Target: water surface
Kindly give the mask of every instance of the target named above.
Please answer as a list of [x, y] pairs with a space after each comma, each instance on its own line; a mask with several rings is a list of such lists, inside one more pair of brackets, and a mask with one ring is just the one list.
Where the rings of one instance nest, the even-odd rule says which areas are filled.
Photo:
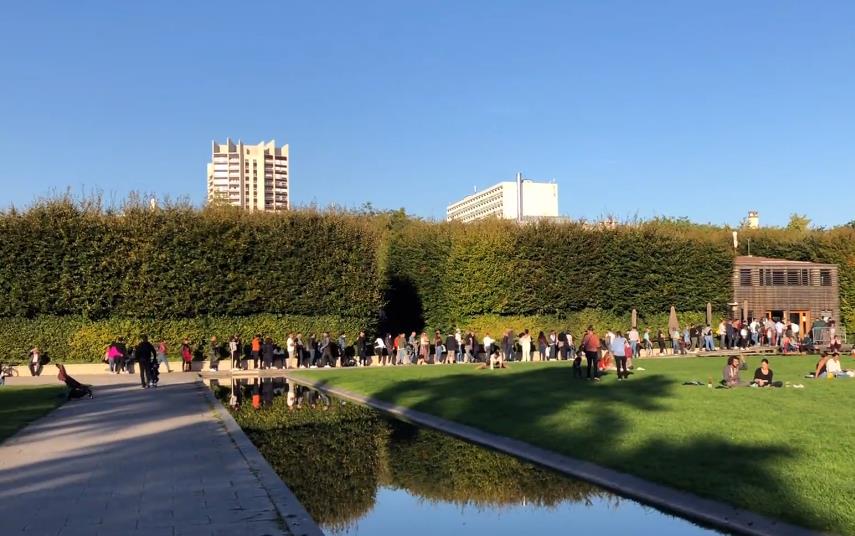
[[326, 533], [333, 535], [410, 535], [633, 534], [687, 535], [720, 533], [524, 461], [440, 433], [394, 420], [372, 409], [340, 401], [280, 379], [243, 378], [224, 385], [211, 382], [220, 398], [231, 406], [236, 420]]

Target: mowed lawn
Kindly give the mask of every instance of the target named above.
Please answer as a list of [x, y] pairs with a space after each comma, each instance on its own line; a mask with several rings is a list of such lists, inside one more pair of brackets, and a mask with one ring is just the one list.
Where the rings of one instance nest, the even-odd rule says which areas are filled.
[[46, 385], [32, 386], [6, 386], [0, 386], [0, 442], [11, 436], [21, 428], [57, 407], [64, 401], [65, 386]]
[[[816, 357], [770, 357], [776, 380], [804, 384], [804, 388], [757, 389], [753, 388], [718, 389], [681, 385], [686, 380], [719, 380], [725, 358], [643, 359], [635, 362], [644, 369], [622, 383], [611, 373], [599, 383], [574, 380], [569, 363], [512, 364], [508, 370], [477, 370], [471, 365], [315, 370], [296, 373], [308, 378], [321, 379], [337, 386], [510, 437], [811, 528], [845, 534], [855, 534], [855, 379], [813, 380], [802, 377], [814, 368]], [[742, 379], [750, 379], [761, 358], [752, 356]], [[846, 357], [843, 368], [855, 368], [855, 360]]]

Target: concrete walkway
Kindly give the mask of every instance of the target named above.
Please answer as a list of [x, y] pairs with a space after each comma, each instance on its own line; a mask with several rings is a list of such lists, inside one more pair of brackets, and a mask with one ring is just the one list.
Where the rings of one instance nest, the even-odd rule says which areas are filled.
[[[86, 382], [95, 385], [96, 399], [70, 401], [0, 445], [0, 534], [81, 535], [211, 536], [313, 534], [321, 533], [313, 523], [294, 522], [304, 510], [290, 494], [292, 513], [283, 512], [282, 489], [269, 489], [284, 486], [267, 465], [245, 454], [246, 446], [261, 458], [238, 429], [227, 431], [227, 417], [212, 410], [211, 398], [205, 387], [196, 382], [196, 374], [162, 374], [160, 388], [144, 390], [129, 376], [86, 377]], [[23, 384], [57, 381], [42, 377], [9, 382]]]

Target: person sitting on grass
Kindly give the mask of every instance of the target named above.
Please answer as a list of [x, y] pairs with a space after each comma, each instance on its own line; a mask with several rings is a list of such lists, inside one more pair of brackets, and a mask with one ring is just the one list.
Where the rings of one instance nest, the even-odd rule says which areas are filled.
[[755, 370], [754, 376], [751, 384], [760, 387], [782, 387], [782, 382], [778, 381], [773, 381], [773, 372], [771, 368], [769, 368], [769, 360], [764, 358], [761, 362], [761, 366]]
[[489, 362], [480, 364], [476, 369], [477, 370], [485, 369], [489, 367], [490, 371], [496, 368], [507, 368], [502, 353], [500, 353], [498, 348], [494, 346], [494, 347], [490, 349], [491, 351], [487, 360]]
[[839, 352], [823, 352], [820, 360], [817, 364], [815, 372], [811, 376], [817, 379], [825, 378], [830, 375], [843, 378], [849, 376], [848, 371], [842, 369]]
[[742, 385], [739, 377], [740, 365], [740, 358], [737, 356], [729, 356], [727, 362], [727, 363], [723, 370], [723, 378], [721, 382], [721, 385], [728, 388]]

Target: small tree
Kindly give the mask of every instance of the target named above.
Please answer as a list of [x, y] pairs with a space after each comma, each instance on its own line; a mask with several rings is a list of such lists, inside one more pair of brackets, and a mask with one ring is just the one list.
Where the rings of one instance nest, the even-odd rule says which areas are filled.
[[804, 231], [808, 229], [812, 220], [805, 215], [794, 213], [790, 215], [790, 218], [786, 228], [787, 230], [796, 231]]

